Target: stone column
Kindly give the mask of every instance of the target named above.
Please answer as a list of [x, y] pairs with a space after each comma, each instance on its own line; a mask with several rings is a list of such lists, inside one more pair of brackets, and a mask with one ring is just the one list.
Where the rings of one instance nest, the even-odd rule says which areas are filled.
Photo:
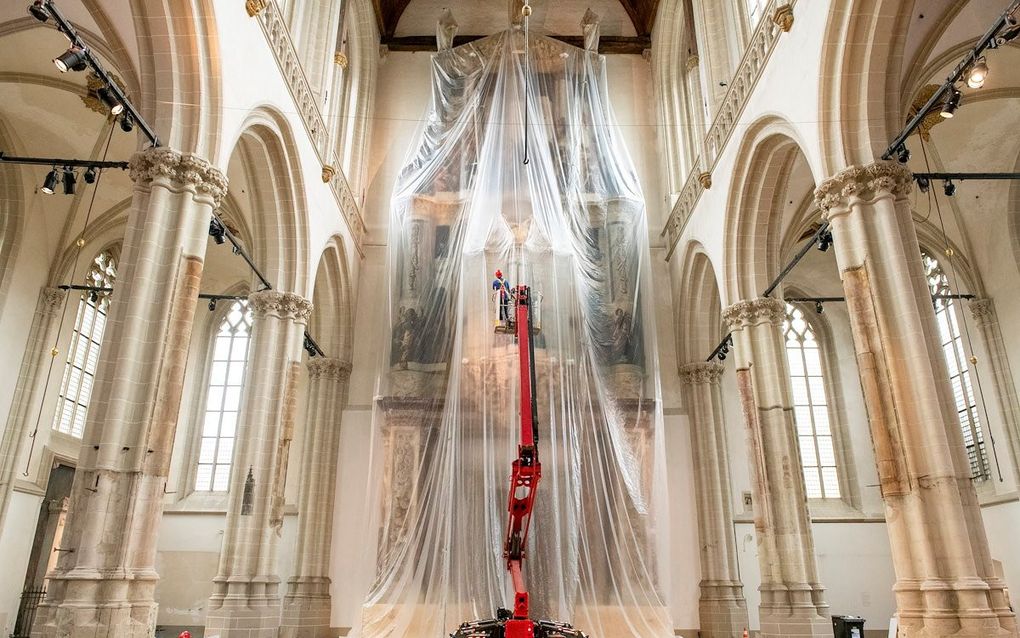
[[812, 532], [794, 417], [787, 360], [781, 326], [786, 314], [784, 302], [771, 297], [737, 302], [722, 313], [733, 333], [738, 389], [745, 423], [752, 474], [754, 517], [761, 574], [760, 622], [762, 636], [831, 636], [831, 625], [822, 587], [818, 580]]
[[908, 197], [912, 184], [911, 173], [899, 163], [877, 162], [866, 167], [850, 167], [820, 185], [814, 196], [832, 227], [836, 256], [846, 297], [883, 496], [897, 582], [895, 588], [900, 637], [957, 636], [1016, 636], [1016, 622], [1004, 594], [1002, 581], [995, 577], [979, 506], [964, 447], [961, 430], [918, 245]]
[[[0, 444], [0, 528], [2, 528], [12, 492], [15, 475], [22, 463], [27, 464], [31, 460], [20, 456], [30, 429], [35, 427], [38, 409], [44, 385], [40, 377], [45, 376], [46, 364], [61, 354], [53, 348], [53, 337], [66, 294], [60, 288], [44, 287], [40, 292], [22, 360], [12, 400], [12, 406]], [[53, 363], [55, 373], [62, 372], [59, 359]]]
[[302, 453], [302, 480], [300, 488], [297, 553], [295, 575], [289, 582], [288, 592], [284, 599], [280, 638], [329, 638], [331, 601], [329, 589], [330, 550], [339, 449], [341, 418], [351, 367], [349, 362], [333, 358], [312, 358], [307, 365], [309, 375], [308, 406]]
[[748, 616], [737, 564], [728, 457], [722, 411], [722, 396], [719, 381], [724, 369], [723, 365], [713, 362], [689, 363], [680, 367], [680, 378], [685, 387], [685, 402], [688, 407], [693, 451], [702, 579], [700, 583], [701, 595], [699, 603], [700, 635], [704, 638], [732, 638], [748, 627]]
[[158, 577], [155, 567], [157, 533], [174, 437], [211, 213], [218, 206], [226, 190], [226, 178], [206, 161], [165, 147], [138, 152], [131, 160], [130, 174], [135, 186], [124, 241], [117, 289], [110, 304], [106, 332], [71, 495], [61, 555], [33, 627], [32, 636], [71, 638], [102, 636], [140, 638], [154, 635], [157, 609], [153, 596]]
[[[970, 302], [969, 307], [973, 317], [981, 332], [988, 354], [988, 361], [984, 369], [991, 371], [991, 376], [994, 381], [995, 393], [999, 405], [1003, 426], [1011, 451], [1016, 485], [1020, 487], [1020, 403], [996, 311], [992, 299], [975, 299]], [[985, 363], [979, 360], [975, 366]]]
[[284, 518], [284, 489], [295, 414], [296, 383], [304, 328], [312, 308], [310, 301], [296, 294], [269, 290], [251, 293], [249, 302], [254, 318], [230, 482], [226, 523], [218, 571], [208, 606], [205, 635], [209, 638], [276, 638], [280, 625], [279, 577], [277, 573], [277, 548]]

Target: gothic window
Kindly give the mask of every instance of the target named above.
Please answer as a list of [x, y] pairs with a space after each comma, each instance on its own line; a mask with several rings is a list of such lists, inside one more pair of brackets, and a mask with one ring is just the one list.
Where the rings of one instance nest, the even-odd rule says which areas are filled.
[[976, 404], [973, 384], [961, 333], [959, 308], [954, 299], [941, 297], [951, 293], [948, 277], [937, 260], [928, 253], [922, 250], [922, 259], [929, 288], [933, 297], [932, 302], [934, 307], [940, 342], [947, 364], [955, 405], [958, 412], [971, 471], [972, 478], [982, 480], [989, 476], [990, 471], [983, 431]]
[[[79, 300], [70, 342], [53, 428], [58, 431], [79, 438], [83, 436], [85, 421], [94, 383], [99, 354], [102, 342], [110, 299], [110, 291], [84, 291]], [[85, 279], [85, 285], [95, 288], [112, 288], [116, 277], [117, 258], [113, 251], [105, 250], [94, 258]]]
[[801, 308], [787, 304], [787, 317], [783, 325], [790, 374], [797, 431], [807, 496], [811, 498], [841, 498], [829, 402], [827, 395], [821, 350], [815, 332]]
[[210, 364], [195, 483], [195, 491], [227, 491], [230, 471], [252, 324], [252, 315], [246, 300], [238, 300], [233, 303], [221, 322], [213, 343], [212, 359]]

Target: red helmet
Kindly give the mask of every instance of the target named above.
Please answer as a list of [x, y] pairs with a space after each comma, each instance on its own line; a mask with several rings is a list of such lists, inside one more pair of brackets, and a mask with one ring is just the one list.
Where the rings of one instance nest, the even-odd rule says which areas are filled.
[[191, 638], [191, 635], [189, 631], [185, 630], [186, 631], [182, 631], [179, 635], [178, 638]]
[[495, 272], [495, 277], [498, 278], [502, 278], [502, 274], [501, 270], [497, 269]]

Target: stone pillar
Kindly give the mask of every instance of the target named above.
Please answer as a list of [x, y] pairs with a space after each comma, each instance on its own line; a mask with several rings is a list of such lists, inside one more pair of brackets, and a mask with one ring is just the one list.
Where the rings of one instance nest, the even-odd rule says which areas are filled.
[[208, 638], [276, 638], [280, 625], [279, 577], [277, 573], [277, 548], [284, 518], [284, 491], [295, 410], [296, 387], [303, 332], [313, 304], [297, 294], [269, 290], [249, 294], [249, 302], [254, 318], [229, 487], [228, 508], [218, 571], [208, 606], [205, 634]]
[[288, 592], [284, 599], [280, 638], [329, 638], [331, 601], [329, 589], [330, 550], [339, 449], [341, 418], [351, 367], [349, 362], [333, 358], [313, 358], [307, 364], [309, 376], [308, 407], [302, 454], [302, 479], [300, 490], [297, 550], [295, 576], [289, 580]]
[[[1004, 430], [1011, 449], [1014, 472], [1014, 481], [1020, 488], [1020, 403], [996, 311], [992, 299], [975, 299], [970, 302], [969, 307], [973, 317], [981, 332], [988, 354], [988, 361], [984, 369], [991, 371], [991, 376], [994, 381], [995, 393], [999, 406]], [[985, 363], [979, 360], [975, 366]]]
[[[11, 403], [12, 407], [0, 443], [0, 530], [3, 525], [11, 496], [16, 472], [20, 472], [19, 465], [24, 468], [31, 460], [20, 456], [30, 429], [35, 427], [38, 410], [44, 385], [40, 377], [45, 375], [47, 363], [60, 355], [53, 347], [53, 337], [66, 294], [59, 288], [45, 287], [41, 289], [20, 367], [17, 381]], [[54, 364], [54, 371], [61, 371], [59, 358]]]
[[685, 387], [685, 402], [688, 407], [695, 466], [694, 470], [702, 578], [700, 583], [701, 595], [699, 602], [700, 634], [703, 638], [732, 638], [748, 627], [748, 616], [737, 564], [728, 458], [722, 410], [722, 396], [719, 381], [725, 367], [714, 361], [681, 365], [680, 378]]
[[761, 574], [760, 622], [762, 636], [831, 636], [831, 625], [822, 587], [818, 580], [812, 532], [794, 417], [787, 360], [781, 326], [786, 314], [784, 302], [771, 297], [737, 302], [722, 313], [733, 333], [738, 389], [745, 423], [752, 474], [754, 517]]
[[836, 255], [850, 315], [858, 366], [865, 398], [894, 561], [899, 635], [907, 638], [937, 636], [1016, 636], [1016, 622], [1005, 598], [1002, 581], [995, 577], [974, 485], [971, 476], [930, 295], [925, 278], [908, 197], [912, 184], [911, 173], [899, 163], [877, 162], [866, 167], [850, 167], [820, 185], [814, 196], [832, 227]]
[[82, 638], [98, 636], [147, 637], [154, 635], [157, 609], [153, 596], [158, 577], [155, 567], [157, 533], [174, 437], [211, 213], [218, 206], [226, 190], [226, 178], [205, 160], [164, 147], [138, 152], [131, 160], [130, 175], [134, 183], [133, 201], [125, 235], [117, 288], [110, 304], [106, 332], [71, 495], [61, 555], [33, 627], [32, 636]]

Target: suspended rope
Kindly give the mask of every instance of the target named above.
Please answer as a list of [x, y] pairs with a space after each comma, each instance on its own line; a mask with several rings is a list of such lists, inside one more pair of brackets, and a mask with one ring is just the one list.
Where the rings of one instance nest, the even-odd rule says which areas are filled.
[[[47, 393], [50, 386], [54, 365], [59, 352], [58, 346], [66, 316], [67, 304], [67, 294], [63, 300], [59, 319], [52, 346], [50, 350], [50, 359], [44, 383], [33, 430], [29, 435], [31, 442], [22, 476], [28, 477], [43, 412], [46, 403]], [[71, 268], [71, 281], [75, 280], [82, 250], [86, 242], [85, 237], [91, 218], [100, 183], [106, 170], [99, 168], [81, 232], [75, 242], [75, 252]], [[109, 130], [102, 157], [102, 161], [106, 162], [112, 139], [114, 128], [112, 120], [107, 120], [107, 126]]]
[[530, 162], [529, 151], [529, 99], [531, 75], [530, 58], [529, 26], [530, 16], [532, 13], [532, 9], [530, 5], [530, 0], [525, 0], [521, 10], [523, 18], [524, 40], [524, 60], [525, 64], [524, 83], [524, 153], [523, 164], [527, 166]]

